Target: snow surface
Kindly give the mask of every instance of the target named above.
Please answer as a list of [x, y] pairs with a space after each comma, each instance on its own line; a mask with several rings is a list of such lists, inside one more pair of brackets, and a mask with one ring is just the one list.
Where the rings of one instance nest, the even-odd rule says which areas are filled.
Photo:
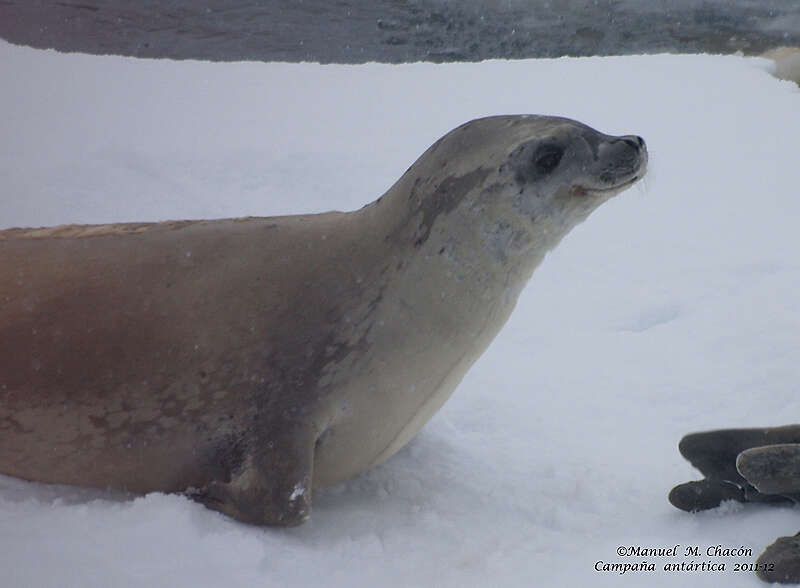
[[56, 587], [227, 586], [760, 586], [751, 573], [717, 572], [663, 572], [666, 561], [709, 561], [708, 557], [647, 558], [658, 570], [645, 575], [596, 572], [594, 562], [641, 561], [616, 556], [616, 546], [747, 546], [755, 558], [774, 538], [800, 530], [800, 508], [728, 505], [696, 516], [677, 511], [665, 499], [672, 485], [699, 476], [677, 453], [676, 443], [685, 432], [721, 427], [778, 425], [798, 421], [800, 329], [799, 151], [800, 93], [795, 85], [773, 79], [765, 60], [712, 56], [654, 56], [449, 64], [334, 66], [291, 64], [173, 62], [61, 54], [0, 44], [0, 178], [2, 227], [278, 214], [356, 208], [380, 195], [438, 137], [466, 120], [493, 113], [565, 114], [613, 134], [638, 133], [648, 141], [651, 165], [644, 187], [630, 190], [600, 208], [547, 258], [527, 287], [509, 324], [440, 412], [407, 447], [381, 467], [315, 497], [312, 521], [298, 528], [283, 530], [244, 526], [180, 497], [154, 494], [134, 498], [93, 490], [43, 486], [0, 477], [0, 565], [2, 586]]

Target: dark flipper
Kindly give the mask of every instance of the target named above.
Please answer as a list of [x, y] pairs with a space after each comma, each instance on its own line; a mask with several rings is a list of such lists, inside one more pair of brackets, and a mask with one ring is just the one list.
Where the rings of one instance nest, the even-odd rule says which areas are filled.
[[740, 474], [761, 493], [795, 496], [800, 492], [800, 443], [772, 445], [748, 449], [739, 454], [736, 461], [736, 467]]
[[[693, 465], [703, 473], [706, 479], [678, 485], [670, 492], [669, 499], [674, 506], [683, 510], [698, 511], [716, 507], [724, 500], [732, 499], [742, 502], [753, 502], [778, 504], [795, 503], [800, 486], [787, 492], [773, 492], [768, 489], [778, 487], [769, 485], [766, 461], [768, 456], [773, 479], [780, 473], [791, 470], [800, 474], [800, 460], [795, 466], [785, 461], [779, 466], [779, 461], [784, 458], [790, 459], [786, 452], [773, 452], [763, 446], [784, 446], [788, 444], [800, 444], [800, 425], [789, 425], [784, 427], [717, 430], [686, 435], [679, 443], [679, 452]], [[744, 454], [743, 471], [736, 467], [740, 454]], [[794, 487], [789, 480], [782, 480], [780, 488]]]
[[757, 560], [758, 567], [756, 574], [760, 579], [769, 582], [776, 582], [784, 584], [800, 584], [800, 534], [790, 537], [780, 537], [765, 550]]
[[740, 487], [727, 481], [703, 479], [703, 480], [688, 482], [674, 487], [670, 493], [668, 499], [675, 507], [688, 512], [696, 512], [717, 507], [725, 500], [735, 500], [741, 502], [746, 502], [745, 491]]
[[736, 460], [739, 453], [751, 448], [777, 444], [800, 443], [800, 425], [790, 425], [781, 427], [742, 429], [728, 429], [688, 434], [679, 442], [679, 450], [682, 455], [708, 478], [745, 483], [746, 481], [736, 468]]
[[[752, 429], [732, 429], [695, 433], [685, 436], [679, 443], [680, 453], [707, 477], [703, 480], [677, 485], [669, 494], [669, 501], [678, 508], [692, 512], [716, 507], [724, 500], [733, 499], [741, 502], [800, 503], [800, 424], [781, 427]], [[768, 547], [757, 561], [756, 575], [764, 581], [800, 585], [800, 534], [793, 537], [781, 537]]]
[[259, 453], [247, 456], [239, 470], [233, 474], [229, 482], [214, 481], [202, 489], [186, 493], [192, 498], [211, 508], [246, 523], [257, 525], [296, 526], [307, 520], [311, 512], [313, 454], [314, 438], [310, 436], [289, 435], [284, 439], [276, 439], [265, 442]]

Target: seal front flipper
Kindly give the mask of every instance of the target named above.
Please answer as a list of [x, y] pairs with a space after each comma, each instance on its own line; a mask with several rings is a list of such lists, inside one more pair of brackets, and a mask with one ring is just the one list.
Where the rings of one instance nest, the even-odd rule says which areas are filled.
[[258, 525], [295, 526], [307, 521], [311, 512], [312, 477], [314, 438], [309, 435], [285, 435], [265, 441], [254, 447], [250, 454], [246, 456], [241, 466], [232, 473], [229, 481], [212, 481], [202, 489], [188, 491], [186, 495], [212, 509], [216, 510], [243, 522]]

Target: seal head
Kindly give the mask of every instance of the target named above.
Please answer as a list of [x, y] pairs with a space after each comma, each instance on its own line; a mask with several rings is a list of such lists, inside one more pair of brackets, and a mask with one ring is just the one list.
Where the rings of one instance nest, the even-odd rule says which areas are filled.
[[[414, 225], [414, 219], [422, 215], [417, 227], [419, 245], [428, 237], [436, 217], [458, 217], [458, 221], [448, 224], [447, 231], [465, 238], [465, 227], [482, 234], [482, 239], [473, 246], [492, 252], [497, 259], [508, 260], [509, 256], [533, 254], [533, 258], [518, 261], [538, 263], [541, 254], [555, 246], [570, 229], [587, 218], [599, 205], [633, 184], [645, 174], [648, 156], [642, 137], [605, 135], [581, 123], [566, 118], [530, 115], [484, 117], [462, 125], [435, 143], [378, 203], [385, 205], [384, 200], [396, 199], [392, 213], [402, 218], [404, 225]], [[407, 199], [411, 207], [397, 211]], [[396, 196], [397, 192], [410, 194], [407, 198]]]

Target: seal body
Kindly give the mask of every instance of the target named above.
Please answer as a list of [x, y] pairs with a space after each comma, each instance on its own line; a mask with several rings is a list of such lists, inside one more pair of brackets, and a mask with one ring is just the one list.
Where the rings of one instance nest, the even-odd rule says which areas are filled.
[[355, 212], [282, 217], [6, 230], [0, 237], [0, 473], [43, 482], [118, 488], [136, 492], [185, 492], [209, 506], [251, 524], [294, 525], [309, 517], [312, 489], [335, 484], [384, 461], [405, 444], [440, 407], [507, 320], [525, 283], [546, 252], [597, 206], [644, 175], [647, 157], [643, 140], [636, 136], [611, 137], [567, 118], [520, 115], [477, 119], [456, 129], [431, 146], [380, 199]]
[[775, 64], [775, 69], [774, 76], [783, 80], [793, 81], [800, 86], [800, 47], [791, 47], [781, 46], [766, 52], [761, 56], [773, 60]]

